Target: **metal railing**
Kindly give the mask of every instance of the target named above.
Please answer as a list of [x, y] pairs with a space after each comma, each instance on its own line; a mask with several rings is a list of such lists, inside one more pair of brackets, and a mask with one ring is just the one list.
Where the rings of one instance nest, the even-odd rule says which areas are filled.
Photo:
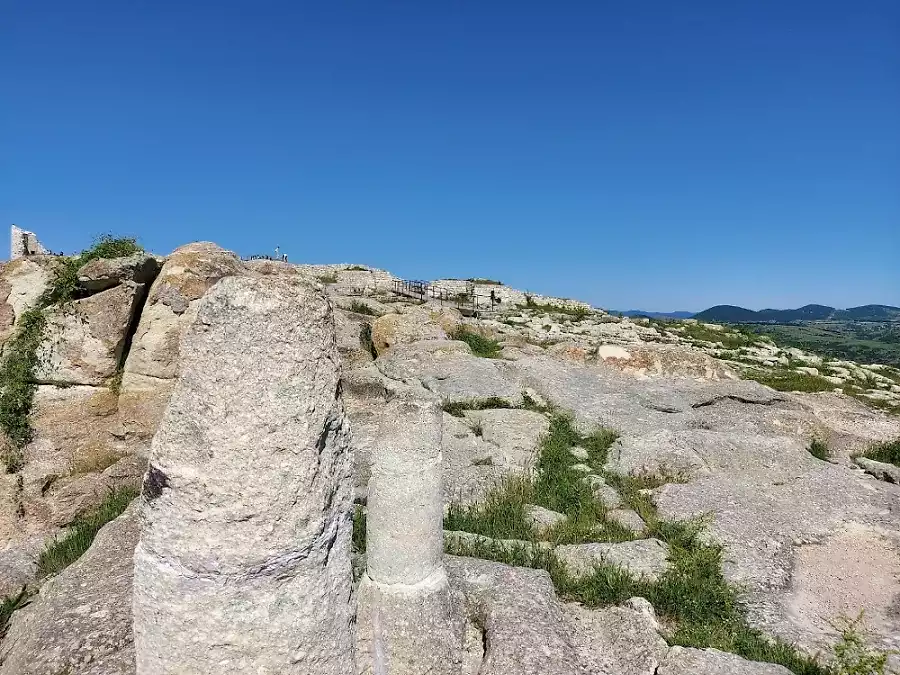
[[488, 295], [476, 293], [473, 286], [468, 286], [465, 291], [452, 290], [431, 284], [426, 281], [394, 279], [392, 291], [396, 294], [416, 299], [422, 302], [433, 301], [445, 305], [455, 307], [465, 314], [477, 315], [477, 314], [497, 310], [501, 303], [501, 299], [492, 292]]

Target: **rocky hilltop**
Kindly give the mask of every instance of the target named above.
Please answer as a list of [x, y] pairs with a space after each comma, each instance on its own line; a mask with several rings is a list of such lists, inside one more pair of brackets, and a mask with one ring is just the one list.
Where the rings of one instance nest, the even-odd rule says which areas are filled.
[[32, 251], [0, 267], [0, 339], [3, 349], [0, 415], [6, 471], [0, 479], [0, 675], [142, 675], [227, 673], [529, 675], [759, 675], [884, 672], [900, 639], [900, 370], [831, 360], [718, 324], [616, 317], [577, 301], [531, 295], [485, 280], [405, 284], [385, 271], [359, 265], [298, 265], [269, 260], [245, 261], [212, 243], [192, 243], [162, 258], [144, 253], [132, 242], [108, 239], [73, 259]]

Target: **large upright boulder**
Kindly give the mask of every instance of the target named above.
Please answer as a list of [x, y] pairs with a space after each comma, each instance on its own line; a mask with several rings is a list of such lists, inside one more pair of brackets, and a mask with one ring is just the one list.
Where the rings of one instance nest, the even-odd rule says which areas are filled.
[[344, 675], [353, 671], [350, 550], [351, 502], [349, 432], [340, 395], [340, 373], [331, 306], [318, 285], [285, 275], [259, 278], [233, 277], [222, 280], [199, 303], [196, 319], [181, 341], [180, 377], [152, 445], [150, 466], [144, 480], [141, 539], [135, 553], [134, 622], [137, 674], [160, 675], [194, 673]]
[[167, 259], [151, 287], [124, 366], [120, 407], [128, 432], [149, 439], [155, 431], [164, 410], [176, 378], [179, 361], [179, 343], [182, 335], [195, 316], [197, 304], [206, 291], [222, 278], [241, 273], [242, 266], [238, 256], [212, 243], [198, 242], [177, 248]]

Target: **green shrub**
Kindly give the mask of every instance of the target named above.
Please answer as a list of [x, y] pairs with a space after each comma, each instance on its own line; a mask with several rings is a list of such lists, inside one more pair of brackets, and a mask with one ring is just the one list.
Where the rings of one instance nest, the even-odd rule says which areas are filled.
[[464, 417], [463, 412], [473, 410], [502, 409], [511, 409], [517, 407], [509, 401], [500, 397], [493, 396], [480, 399], [471, 399], [460, 401], [455, 401], [445, 400], [442, 404], [442, 410], [455, 417]]
[[4, 359], [0, 365], [0, 383], [2, 387], [0, 394], [0, 427], [6, 435], [9, 447], [4, 457], [7, 472], [14, 473], [20, 469], [23, 461], [22, 449], [31, 440], [33, 432], [29, 419], [33, 398], [36, 388], [34, 372], [38, 364], [37, 352], [42, 341], [46, 319], [41, 309], [32, 309], [24, 313], [20, 318], [16, 333], [6, 346]]
[[841, 617], [832, 625], [840, 631], [841, 639], [833, 648], [833, 657], [834, 675], [885, 675], [889, 655], [893, 652], [873, 649], [867, 645], [863, 621], [863, 612], [855, 618]]
[[351, 302], [349, 307], [349, 311], [359, 314], [367, 315], [372, 316], [377, 316], [377, 312], [374, 311], [370, 306], [365, 303], [355, 300]]
[[337, 271], [327, 273], [316, 276], [317, 280], [324, 284], [336, 284], [338, 280]]
[[363, 266], [357, 265], [352, 265], [350, 266], [345, 268], [345, 271], [362, 271], [366, 272], [370, 271], [369, 268]]
[[471, 283], [478, 285], [495, 285], [500, 286], [505, 285], [501, 281], [484, 278], [472, 278], [465, 280]]
[[497, 341], [470, 329], [464, 325], [460, 325], [450, 335], [451, 339], [462, 341], [468, 344], [474, 355], [487, 358], [496, 358], [500, 355], [502, 348]]
[[77, 517], [68, 529], [65, 535], [48, 546], [40, 555], [38, 561], [38, 577], [44, 577], [59, 572], [78, 559], [90, 546], [99, 530], [106, 524], [122, 514], [139, 492], [135, 487], [124, 487], [109, 492], [101, 504], [94, 509]]
[[78, 287], [78, 270], [85, 265], [95, 259], [110, 259], [129, 256], [138, 253], [143, 252], [143, 248], [137, 244], [136, 238], [126, 237], [115, 237], [109, 233], [97, 237], [91, 247], [82, 251], [79, 255], [70, 257], [63, 257], [57, 260], [56, 265], [53, 271], [54, 277], [48, 289], [39, 301], [39, 306], [44, 307], [54, 304], [67, 302], [77, 297]]

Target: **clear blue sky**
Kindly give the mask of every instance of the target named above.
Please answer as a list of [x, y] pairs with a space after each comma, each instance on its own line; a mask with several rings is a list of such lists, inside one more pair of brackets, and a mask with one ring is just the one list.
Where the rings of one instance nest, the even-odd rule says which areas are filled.
[[190, 240], [212, 240], [247, 255], [281, 246], [295, 261], [368, 263], [410, 278], [491, 276], [521, 288], [578, 297], [604, 307], [697, 310], [716, 303], [783, 307], [815, 302], [843, 306], [872, 302], [900, 305], [900, 3], [895, 0], [707, 0], [611, 2], [304, 2], [23, 0], [4, 3], [0, 25], [0, 130], [0, 222], [36, 230], [53, 250], [77, 251], [102, 231], [135, 235], [160, 254]]

